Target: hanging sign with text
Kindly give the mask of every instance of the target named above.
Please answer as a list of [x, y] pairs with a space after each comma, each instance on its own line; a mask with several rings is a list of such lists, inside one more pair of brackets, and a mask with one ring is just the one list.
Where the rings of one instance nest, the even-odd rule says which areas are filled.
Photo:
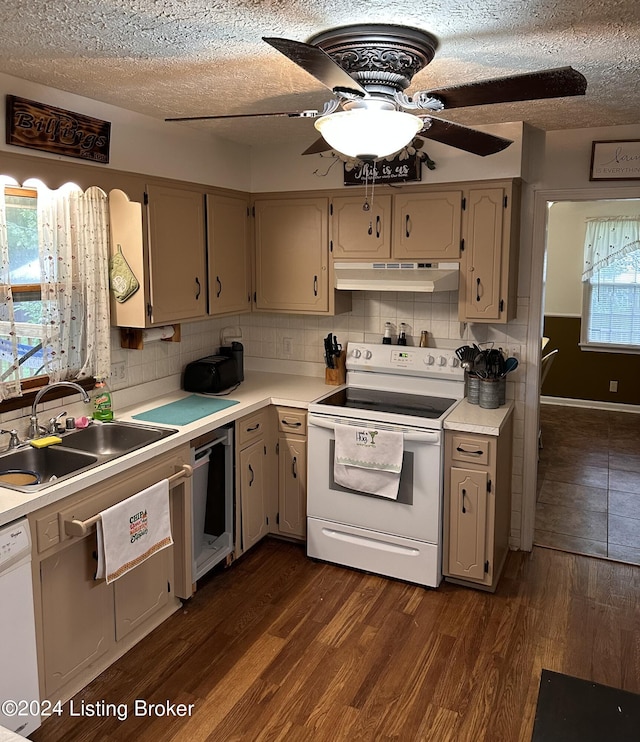
[[344, 186], [377, 183], [400, 183], [421, 181], [421, 162], [416, 153], [405, 159], [400, 160], [399, 156], [391, 160], [380, 160], [372, 162], [360, 162], [347, 171], [346, 163], [344, 169]]
[[110, 133], [111, 123], [16, 96], [6, 95], [6, 136], [7, 144], [24, 147], [105, 164], [109, 162]]

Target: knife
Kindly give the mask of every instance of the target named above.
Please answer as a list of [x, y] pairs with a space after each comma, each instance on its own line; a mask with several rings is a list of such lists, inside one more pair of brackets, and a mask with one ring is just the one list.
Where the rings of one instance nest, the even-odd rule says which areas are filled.
[[334, 361], [332, 343], [332, 336], [330, 332], [329, 335], [324, 339], [325, 361], [327, 367], [333, 369], [334, 367]]

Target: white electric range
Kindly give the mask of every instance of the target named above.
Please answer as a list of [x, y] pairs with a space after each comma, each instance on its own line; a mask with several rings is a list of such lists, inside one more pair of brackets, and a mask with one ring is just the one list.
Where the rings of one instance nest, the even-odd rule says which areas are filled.
[[[453, 350], [377, 344], [349, 343], [347, 351], [347, 380], [345, 385], [310, 403], [308, 418], [307, 554], [311, 557], [436, 588], [442, 579], [442, 568], [443, 420], [464, 395], [464, 373]], [[391, 499], [344, 487], [334, 481], [335, 426], [355, 426], [364, 430], [389, 430], [403, 433], [403, 454], [397, 499]]]

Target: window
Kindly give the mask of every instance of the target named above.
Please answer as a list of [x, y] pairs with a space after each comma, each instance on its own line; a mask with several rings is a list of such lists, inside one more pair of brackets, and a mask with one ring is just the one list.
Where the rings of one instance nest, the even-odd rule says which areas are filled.
[[588, 219], [585, 243], [585, 269], [583, 275], [584, 298], [581, 345], [589, 349], [603, 348], [607, 350], [634, 351], [640, 352], [640, 220], [636, 218], [605, 218]]
[[[5, 188], [5, 196], [7, 239], [9, 258], [9, 278], [13, 300], [13, 317], [18, 333], [17, 341], [18, 345], [19, 375], [21, 379], [39, 377], [44, 374], [41, 322], [42, 313], [39, 252], [38, 247], [37, 192], [31, 189]], [[4, 354], [0, 360], [0, 374], [7, 372], [12, 362], [8, 354]], [[2, 342], [5, 347], [9, 342], [3, 333]], [[7, 322], [9, 317], [2, 317], [2, 322]], [[46, 381], [46, 375], [41, 381]]]
[[7, 178], [0, 178], [0, 400], [21, 396], [25, 388], [68, 379], [82, 380], [97, 376], [108, 376], [110, 369], [110, 332], [108, 275], [109, 235], [107, 195], [98, 188], [89, 188], [85, 193], [72, 183], [52, 192], [37, 181], [22, 188], [7, 184]]

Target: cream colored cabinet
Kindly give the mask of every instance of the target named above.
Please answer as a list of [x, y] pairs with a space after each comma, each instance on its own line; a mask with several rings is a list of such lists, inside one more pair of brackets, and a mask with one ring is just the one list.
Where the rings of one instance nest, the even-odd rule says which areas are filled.
[[254, 545], [268, 533], [270, 523], [268, 497], [272, 479], [270, 474], [271, 461], [268, 455], [270, 443], [269, 414], [266, 408], [237, 420], [235, 425], [236, 445], [236, 542], [235, 557], [239, 556]]
[[505, 323], [516, 317], [517, 295], [519, 228], [519, 183], [506, 181], [470, 187], [465, 191], [466, 203], [463, 219], [464, 248], [460, 265], [459, 314], [460, 321]]
[[248, 198], [208, 193], [206, 199], [207, 239], [209, 302], [209, 314], [218, 315], [248, 312], [251, 308], [250, 209]]
[[411, 192], [394, 195], [393, 211], [392, 256], [397, 259], [416, 260], [424, 259], [455, 260], [460, 258], [462, 209], [462, 190]]
[[332, 265], [329, 259], [328, 220], [328, 197], [305, 198], [259, 199], [255, 201], [255, 308], [259, 310], [292, 312], [304, 314], [333, 314], [351, 310], [351, 292], [336, 291], [333, 287]]
[[150, 305], [149, 313], [152, 323], [159, 324], [206, 316], [207, 304], [204, 197], [201, 191], [152, 184], [147, 187], [146, 197], [147, 205], [149, 249]]
[[391, 258], [391, 195], [376, 196], [367, 200], [364, 195], [332, 197], [330, 207], [331, 237], [331, 250], [334, 259], [347, 259], [378, 260]]
[[445, 485], [443, 563], [443, 574], [447, 580], [492, 591], [496, 588], [507, 555], [511, 513], [511, 461], [512, 415], [510, 415], [498, 437], [445, 431]]
[[112, 324], [123, 327], [141, 328], [207, 317], [207, 286], [204, 195], [198, 190], [151, 183], [146, 186], [144, 198], [145, 205], [132, 201], [121, 191], [112, 191], [109, 195], [110, 221], [112, 253], [121, 252], [140, 284], [139, 290], [124, 302], [111, 301]]
[[29, 514], [30, 529], [34, 537], [33, 569], [37, 643], [41, 697], [53, 700], [65, 700], [71, 697], [180, 607], [178, 597], [190, 597], [191, 531], [183, 526], [190, 521], [191, 485], [189, 478], [174, 482], [170, 490], [171, 521], [174, 545], [154, 555], [133, 570], [111, 584], [95, 579], [97, 553], [95, 527], [83, 536], [69, 536], [66, 524], [74, 520], [86, 520], [165, 477], [172, 475], [190, 461], [189, 447], [185, 446], [141, 464], [135, 470], [116, 475], [105, 482]]
[[307, 454], [306, 411], [294, 408], [278, 407], [276, 411], [278, 420], [278, 440], [277, 444], [278, 462], [278, 504], [277, 531], [280, 535], [301, 539], [306, 538], [306, 498]]

